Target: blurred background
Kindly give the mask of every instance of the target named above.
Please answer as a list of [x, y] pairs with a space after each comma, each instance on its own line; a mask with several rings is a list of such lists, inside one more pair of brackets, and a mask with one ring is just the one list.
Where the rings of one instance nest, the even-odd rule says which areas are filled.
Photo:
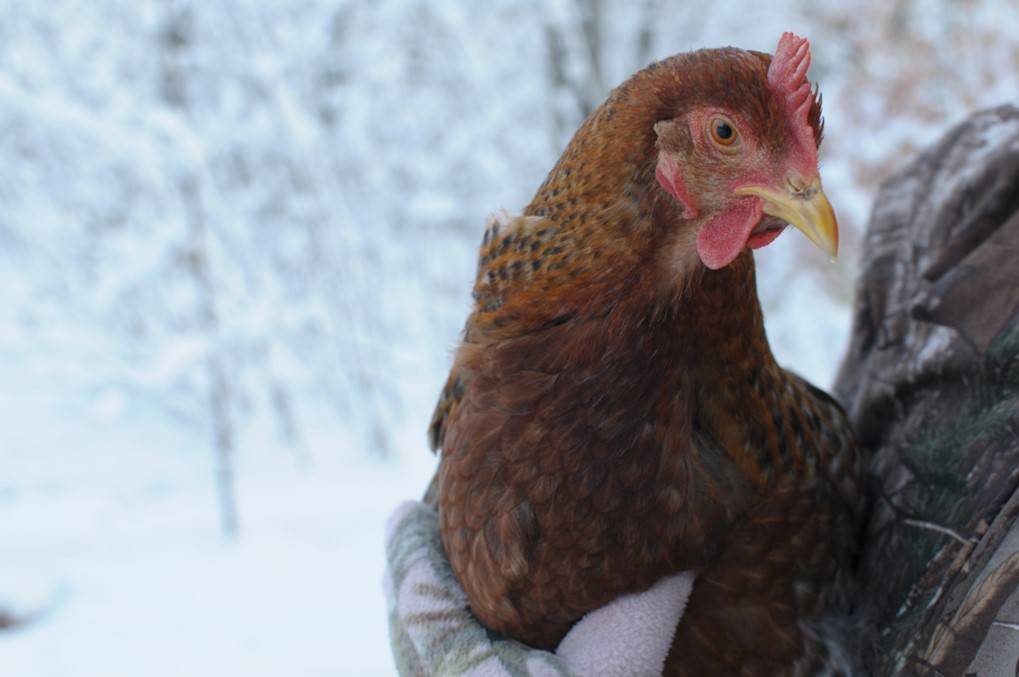
[[420, 496], [435, 465], [423, 435], [466, 313], [484, 215], [496, 208], [522, 209], [582, 119], [614, 85], [654, 59], [699, 47], [731, 45], [771, 52], [784, 29], [812, 39], [812, 78], [823, 90], [826, 122], [821, 175], [841, 221], [843, 254], [831, 265], [795, 232], [757, 255], [770, 341], [780, 360], [824, 386], [831, 381], [848, 333], [855, 261], [875, 186], [943, 131], [975, 109], [1019, 100], [1019, 6], [1012, 0], [819, 0], [723, 3], [585, 0], [464, 2], [311, 0], [115, 0], [27, 2], [0, 1], [0, 667], [10, 676], [390, 675], [382, 584], [384, 520], [399, 501]]

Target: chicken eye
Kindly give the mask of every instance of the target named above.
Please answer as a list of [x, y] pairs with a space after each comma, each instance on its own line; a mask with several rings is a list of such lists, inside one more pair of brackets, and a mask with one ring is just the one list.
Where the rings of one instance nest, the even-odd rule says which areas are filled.
[[737, 140], [738, 136], [737, 132], [733, 125], [727, 120], [723, 118], [715, 118], [710, 122], [710, 127], [712, 139], [717, 143], [723, 146], [730, 146]]

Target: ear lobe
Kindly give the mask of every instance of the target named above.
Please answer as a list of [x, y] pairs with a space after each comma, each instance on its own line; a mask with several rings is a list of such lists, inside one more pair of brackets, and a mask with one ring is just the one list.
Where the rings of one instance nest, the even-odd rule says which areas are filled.
[[692, 199], [685, 186], [682, 173], [682, 167], [676, 159], [674, 153], [666, 149], [681, 149], [690, 145], [688, 131], [674, 120], [661, 120], [656, 123], [653, 128], [657, 137], [658, 159], [656, 169], [656, 178], [661, 185], [681, 206], [683, 210], [683, 217], [689, 219], [697, 218], [698, 213], [697, 205]]
[[656, 170], [656, 178], [663, 188], [676, 199], [683, 209], [683, 217], [689, 219], [697, 218], [697, 209], [695, 204], [685, 188], [680, 165], [668, 151], [660, 150]]

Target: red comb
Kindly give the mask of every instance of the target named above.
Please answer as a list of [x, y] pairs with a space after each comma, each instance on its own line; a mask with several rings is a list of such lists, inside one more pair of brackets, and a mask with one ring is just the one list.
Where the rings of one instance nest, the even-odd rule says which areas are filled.
[[790, 118], [790, 123], [797, 140], [805, 147], [810, 148], [815, 147], [813, 132], [808, 123], [808, 114], [813, 100], [810, 84], [806, 77], [811, 60], [808, 40], [797, 36], [789, 32], [785, 32], [780, 39], [768, 71], [767, 77], [769, 86], [775, 96], [784, 103], [784, 107]]

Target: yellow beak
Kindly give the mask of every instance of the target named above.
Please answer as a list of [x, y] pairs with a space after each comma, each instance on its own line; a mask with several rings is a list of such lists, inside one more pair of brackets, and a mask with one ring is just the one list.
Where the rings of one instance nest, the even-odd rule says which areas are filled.
[[793, 181], [787, 181], [788, 190], [781, 191], [761, 186], [750, 186], [736, 189], [735, 194], [760, 197], [764, 202], [763, 211], [795, 227], [832, 259], [837, 256], [838, 246], [838, 230], [836, 218], [832, 208], [821, 187], [820, 179], [816, 178], [801, 188]]

